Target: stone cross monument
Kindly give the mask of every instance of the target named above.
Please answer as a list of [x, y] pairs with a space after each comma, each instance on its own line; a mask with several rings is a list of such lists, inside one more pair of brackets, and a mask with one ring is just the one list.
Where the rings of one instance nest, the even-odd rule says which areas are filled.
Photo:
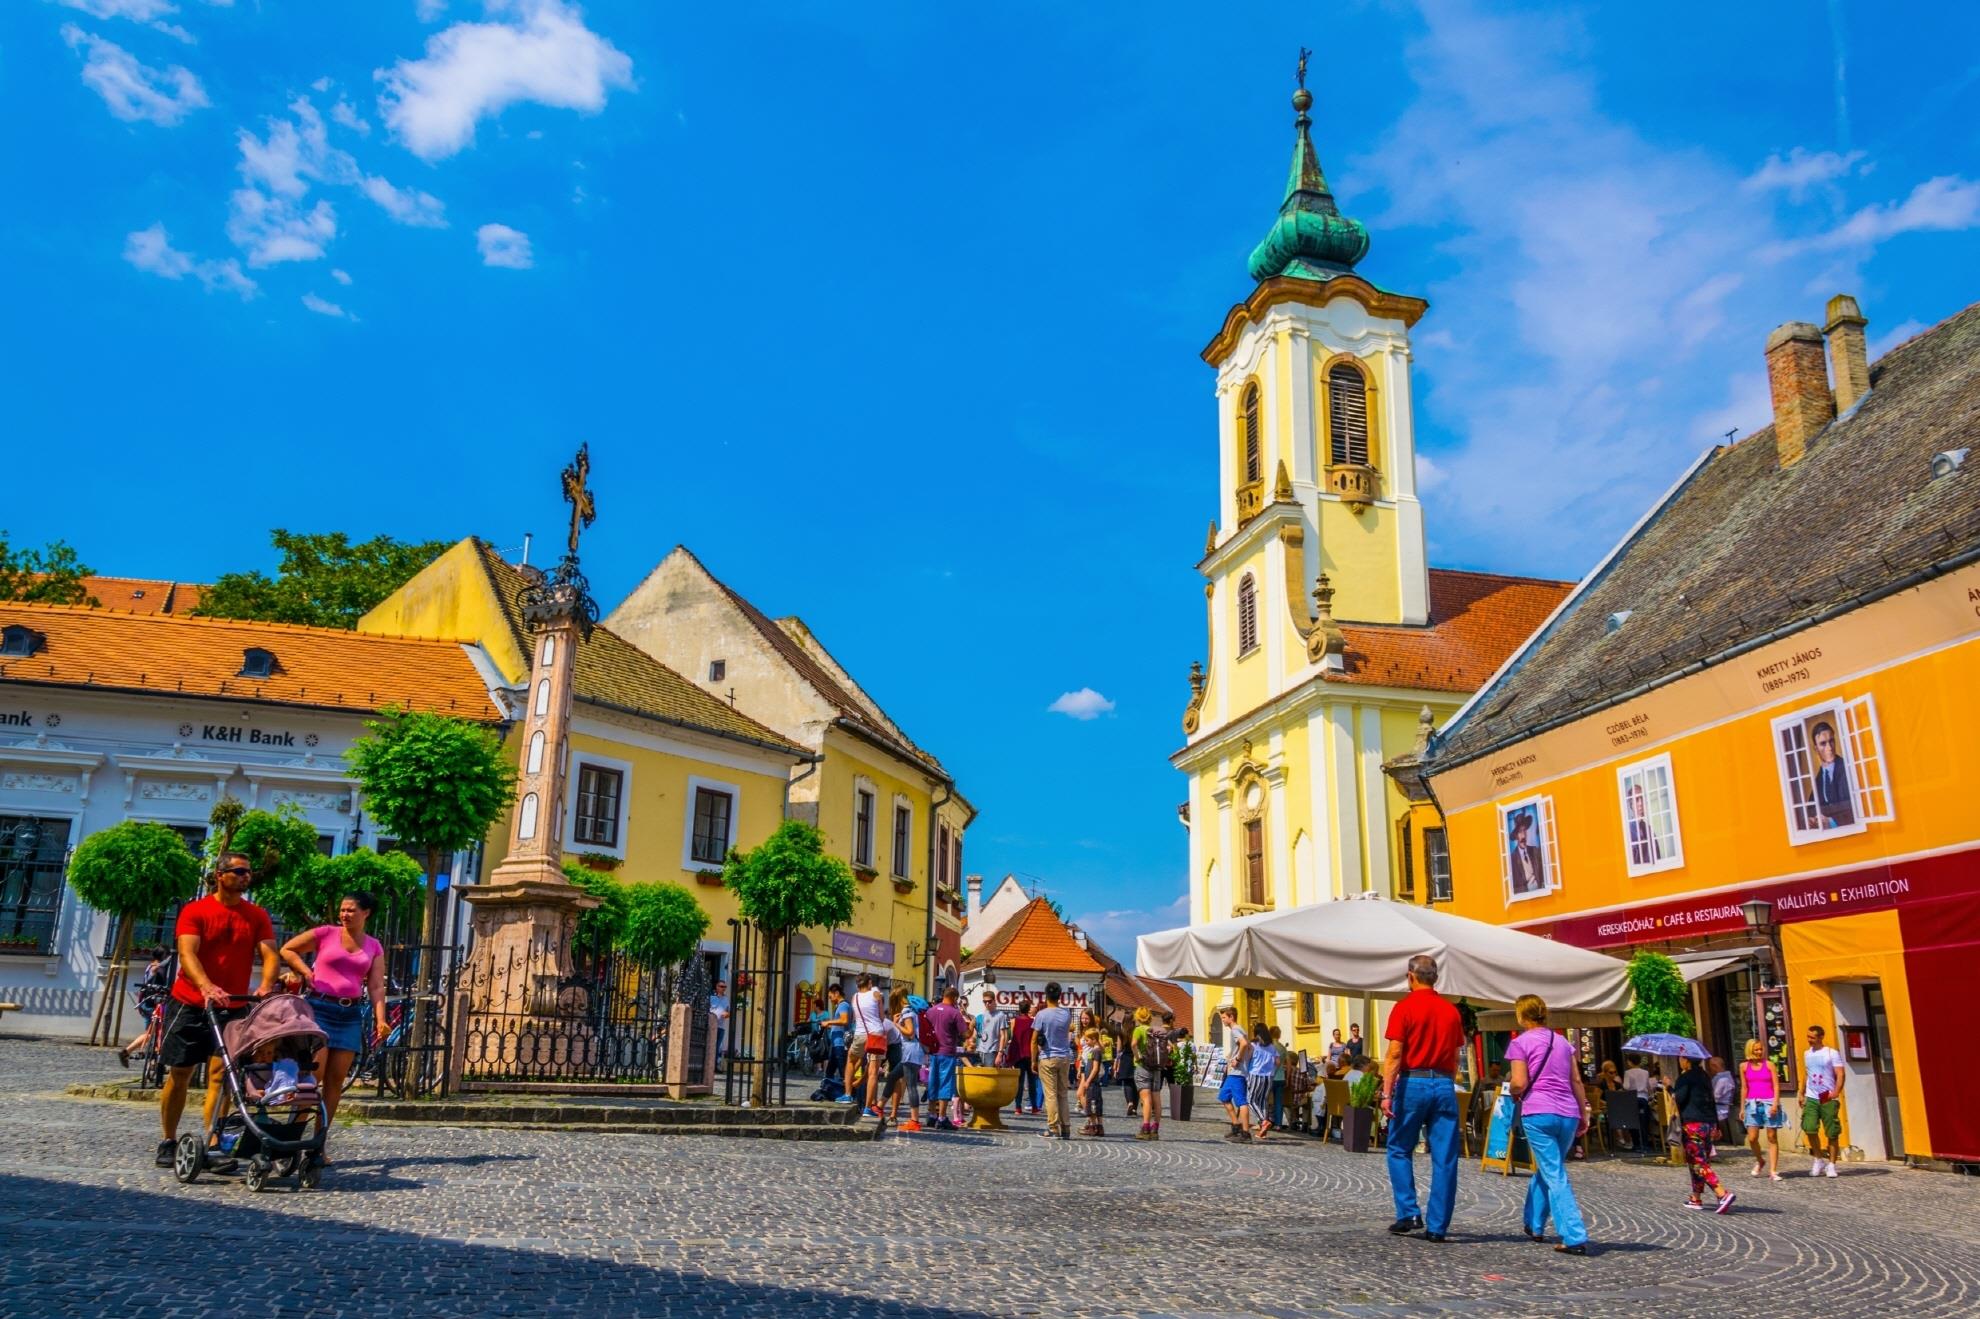
[[588, 447], [582, 446], [562, 477], [563, 496], [572, 508], [566, 555], [548, 575], [538, 573], [520, 595], [519, 606], [531, 633], [531, 671], [519, 724], [521, 755], [507, 854], [485, 884], [464, 889], [462, 896], [473, 905], [474, 948], [467, 968], [468, 1013], [556, 1017], [560, 1011], [559, 984], [571, 974], [570, 941], [578, 915], [599, 901], [571, 885], [562, 873], [567, 748], [577, 647], [595, 623], [597, 609], [578, 564], [579, 533], [595, 520], [595, 507], [588, 486]]

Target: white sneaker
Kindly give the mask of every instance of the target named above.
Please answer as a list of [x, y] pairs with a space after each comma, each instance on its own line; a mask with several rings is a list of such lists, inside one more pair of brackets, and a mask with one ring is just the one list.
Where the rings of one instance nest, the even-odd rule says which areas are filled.
[[1825, 1160], [1818, 1158], [1812, 1160], [1810, 1169], [1808, 1175], [1811, 1177], [1817, 1177], [1823, 1175], [1823, 1171], [1825, 1164]]
[[1826, 1161], [1825, 1164], [1824, 1176], [1831, 1178], [1835, 1178], [1839, 1176], [1837, 1166], [1834, 1161]]
[[1764, 1172], [1764, 1163], [1757, 1161], [1751, 1173], [1752, 1177], [1757, 1179], [1763, 1176]]

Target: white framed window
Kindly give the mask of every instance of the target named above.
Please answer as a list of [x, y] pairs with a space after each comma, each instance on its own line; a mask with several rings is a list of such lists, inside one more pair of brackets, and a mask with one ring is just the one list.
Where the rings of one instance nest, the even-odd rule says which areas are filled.
[[1795, 845], [1863, 832], [1869, 824], [1893, 820], [1894, 808], [1873, 698], [1866, 695], [1853, 699], [1824, 701], [1775, 718], [1771, 726], [1790, 842]]
[[877, 795], [872, 783], [860, 779], [855, 785], [852, 854], [853, 864], [872, 870], [874, 853], [874, 819]]
[[1259, 644], [1256, 587], [1252, 575], [1248, 573], [1241, 577], [1237, 587], [1238, 651], [1240, 657], [1256, 649]]
[[633, 766], [626, 762], [585, 752], [573, 752], [569, 758], [564, 835], [572, 851], [595, 852], [623, 859], [626, 855], [626, 834]]
[[691, 775], [687, 781], [687, 803], [682, 864], [684, 869], [696, 871], [719, 868], [736, 845], [741, 791], [737, 785]]
[[912, 805], [906, 797], [897, 794], [894, 799], [891, 873], [895, 878], [906, 879], [910, 877], [912, 838]]
[[1623, 846], [1629, 875], [1640, 876], [1677, 868], [1684, 864], [1671, 761], [1668, 753], [1618, 767], [1617, 774], [1623, 826]]
[[1500, 805], [1500, 861], [1506, 901], [1510, 903], [1548, 896], [1561, 886], [1559, 846], [1551, 796], [1535, 796]]
[[1433, 903], [1453, 901], [1450, 856], [1446, 831], [1442, 826], [1424, 829], [1424, 851], [1426, 876], [1429, 887], [1429, 900]]

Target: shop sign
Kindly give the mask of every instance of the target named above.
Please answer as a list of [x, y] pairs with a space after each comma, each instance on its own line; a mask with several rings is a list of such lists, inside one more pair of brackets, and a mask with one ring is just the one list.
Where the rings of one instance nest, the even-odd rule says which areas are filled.
[[[1001, 983], [995, 987], [983, 986], [986, 997], [994, 993], [997, 1006], [1006, 1009], [1014, 1008], [1020, 998], [1027, 998], [1035, 1009], [1043, 1006], [1043, 980], [1036, 985], [1006, 985]], [[1061, 984], [1061, 1005], [1075, 1011], [1096, 1005], [1094, 986], [1087, 984]]]
[[846, 931], [833, 931], [831, 946], [834, 955], [884, 966], [892, 966], [894, 959], [894, 944], [890, 941], [877, 939]]
[[1755, 886], [1739, 890], [1635, 906], [1616, 911], [1519, 926], [1527, 932], [1590, 948], [1688, 938], [1744, 930], [1745, 920], [1741, 905], [1756, 898], [1770, 902], [1775, 923], [1788, 923], [1888, 909], [1963, 893], [1980, 892], [1975, 862], [1980, 852], [1970, 850], [1894, 863], [1887, 863], [1827, 876]]

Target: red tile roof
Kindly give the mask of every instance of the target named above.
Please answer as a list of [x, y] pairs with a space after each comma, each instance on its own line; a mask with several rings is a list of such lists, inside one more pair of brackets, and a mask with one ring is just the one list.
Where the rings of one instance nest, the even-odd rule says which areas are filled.
[[80, 579], [80, 584], [89, 599], [98, 607], [142, 614], [190, 614], [197, 606], [208, 587], [202, 584], [165, 580], [102, 576], [87, 576]]
[[963, 964], [963, 971], [992, 967], [1041, 972], [1097, 974], [1105, 972], [1105, 965], [1077, 942], [1069, 928], [1052, 911], [1048, 901], [1041, 897], [1032, 899], [972, 951]]
[[[105, 608], [0, 602], [0, 626], [21, 625], [35, 635], [33, 652], [25, 657], [0, 657], [0, 685], [21, 684], [213, 698], [262, 704], [368, 712], [396, 704], [494, 723], [501, 716], [478, 669], [459, 643], [269, 623], [121, 612]], [[277, 670], [266, 679], [241, 676], [245, 650], [260, 648], [274, 654]]]
[[1347, 640], [1345, 671], [1325, 674], [1330, 682], [1468, 693], [1480, 688], [1572, 591], [1573, 583], [1446, 569], [1430, 569], [1430, 622], [1423, 627], [1341, 623]]

